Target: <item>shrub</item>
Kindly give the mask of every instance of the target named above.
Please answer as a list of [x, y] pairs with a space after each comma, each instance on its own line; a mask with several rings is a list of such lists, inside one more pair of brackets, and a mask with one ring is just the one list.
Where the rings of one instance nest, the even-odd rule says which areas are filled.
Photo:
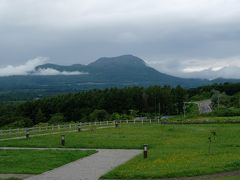
[[233, 108], [235, 107], [225, 108], [221, 107], [221, 108], [215, 110], [212, 114], [218, 116], [240, 116], [240, 108]]
[[53, 114], [48, 122], [50, 124], [59, 124], [64, 122], [65, 121], [65, 117], [60, 113], [55, 113], [57, 114]]

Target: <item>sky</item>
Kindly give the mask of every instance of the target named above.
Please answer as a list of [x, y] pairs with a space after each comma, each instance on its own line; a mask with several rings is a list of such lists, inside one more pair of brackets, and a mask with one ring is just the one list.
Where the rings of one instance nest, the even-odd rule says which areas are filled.
[[[151, 66], [162, 72], [181, 77], [193, 77], [213, 79], [218, 77], [231, 78], [240, 78], [240, 0], [234, 0], [153, 0], [42, 0], [0, 0], [0, 76], [16, 74], [25, 74], [33, 69], [37, 65], [48, 62], [66, 65], [73, 64], [87, 64], [101, 57], [109, 57], [130, 54], [140, 57], [144, 60]], [[50, 73], [55, 74], [60, 72], [37, 72], [44, 74]], [[71, 75], [66, 72], [65, 75]]]

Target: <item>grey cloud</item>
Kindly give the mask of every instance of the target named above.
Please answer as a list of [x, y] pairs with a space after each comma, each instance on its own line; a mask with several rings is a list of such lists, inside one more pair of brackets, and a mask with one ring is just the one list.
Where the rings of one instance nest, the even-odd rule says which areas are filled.
[[[54, 63], [65, 64], [79, 63], [86, 64], [103, 56], [115, 56], [125, 54], [133, 54], [147, 60], [151, 64], [155, 63], [158, 70], [171, 74], [186, 77], [196, 76], [201, 77], [205, 77], [200, 73], [186, 73], [183, 70], [189, 67], [189, 61], [195, 58], [197, 66], [204, 67], [207, 62], [211, 59], [211, 63], [222, 61], [229, 62], [234, 57], [240, 57], [239, 47], [240, 45], [240, 14], [239, 10], [240, 6], [240, 2], [236, 0], [211, 0], [213, 1], [203, 0], [196, 1], [188, 0], [124, 0], [120, 1], [116, 0], [104, 0], [100, 1], [90, 0], [56, 0], [48, 1], [26, 0], [19, 1], [15, 0], [10, 1], [4, 0], [0, 0], [0, 65], [16, 64], [22, 64], [28, 59], [40, 56], [50, 57], [50, 61]], [[209, 71], [209, 78], [215, 77], [214, 72]], [[223, 72], [221, 76], [227, 76]]]
[[47, 58], [43, 58], [39, 57], [28, 61], [25, 63], [21, 65], [14, 66], [10, 65], [3, 67], [0, 68], [0, 77], [8, 76], [21, 75], [38, 75], [43, 76], [48, 75], [79, 75], [86, 74], [86, 72], [72, 71], [74, 72], [62, 71], [58, 71], [54, 69], [48, 68], [42, 68], [36, 69], [37, 66], [44, 64], [47, 60]]

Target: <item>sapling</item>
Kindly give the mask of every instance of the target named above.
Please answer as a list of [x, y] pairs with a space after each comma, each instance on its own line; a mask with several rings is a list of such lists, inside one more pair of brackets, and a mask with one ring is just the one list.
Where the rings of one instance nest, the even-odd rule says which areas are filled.
[[216, 135], [217, 137], [216, 131], [211, 131], [211, 135], [212, 135], [214, 142], [216, 139]]
[[211, 153], [211, 149], [212, 137], [210, 135], [208, 138], [209, 142], [208, 153], [210, 154]]
[[216, 131], [211, 131], [210, 134], [209, 138], [208, 136], [209, 145], [208, 149], [209, 155], [211, 152], [211, 148], [213, 140], [215, 142], [216, 141], [216, 137], [217, 135]]

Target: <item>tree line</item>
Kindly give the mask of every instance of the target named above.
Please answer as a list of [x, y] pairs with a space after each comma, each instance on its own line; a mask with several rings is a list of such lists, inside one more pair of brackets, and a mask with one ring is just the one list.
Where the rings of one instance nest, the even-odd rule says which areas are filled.
[[34, 100], [18, 104], [5, 103], [0, 105], [0, 126], [12, 123], [15, 125], [24, 126], [34, 125], [39, 123], [50, 122], [50, 123], [61, 122], [79, 121], [83, 122], [88, 121], [103, 120], [107, 118], [113, 119], [117, 118], [121, 115], [127, 119], [127, 116], [151, 114], [163, 114], [167, 115], [172, 114], [181, 114], [183, 111], [183, 102], [187, 100], [187, 90], [186, 90], [179, 86], [172, 88], [168, 86], [152, 86], [147, 88], [139, 87], [112, 88], [101, 90], [93, 90], [76, 93], [72, 93], [64, 95], [60, 95], [53, 97], [46, 97], [38, 100]]
[[180, 86], [175, 87], [165, 86], [151, 86], [146, 88], [142, 87], [111, 88], [100, 90], [98, 89], [73, 93], [42, 98], [37, 100], [32, 100], [20, 103], [0, 103], [0, 127], [8, 125], [9, 126], [21, 127], [32, 126], [41, 123], [53, 123], [76, 122], [97, 121], [121, 119], [128, 119], [137, 116], [176, 115], [182, 114], [184, 110], [184, 102], [193, 100], [212, 99], [214, 108], [223, 112], [222, 108], [236, 108], [232, 111], [236, 114], [240, 112], [237, 108], [240, 108], [240, 84], [233, 84], [225, 83], [225, 84], [206, 86], [193, 89], [185, 89]]

